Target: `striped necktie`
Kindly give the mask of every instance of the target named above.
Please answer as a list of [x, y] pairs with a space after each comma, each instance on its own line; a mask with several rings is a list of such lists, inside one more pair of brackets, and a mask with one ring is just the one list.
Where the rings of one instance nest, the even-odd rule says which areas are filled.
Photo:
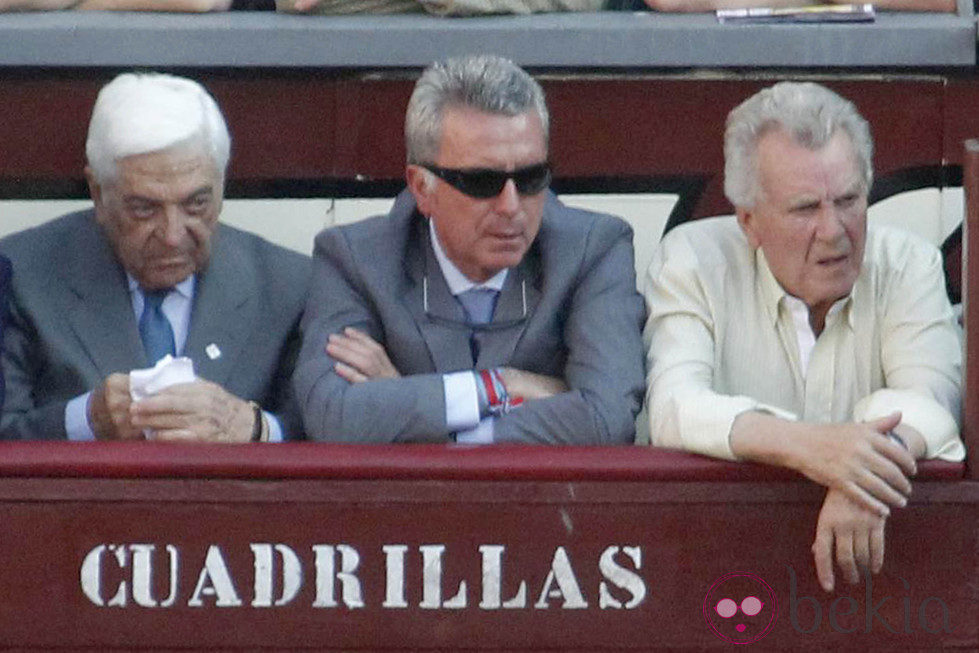
[[[464, 308], [471, 324], [485, 324], [491, 321], [499, 293], [496, 289], [481, 287], [476, 287], [459, 294], [457, 298]], [[475, 330], [470, 330], [470, 347], [473, 363], [477, 361], [479, 354], [479, 341]]]

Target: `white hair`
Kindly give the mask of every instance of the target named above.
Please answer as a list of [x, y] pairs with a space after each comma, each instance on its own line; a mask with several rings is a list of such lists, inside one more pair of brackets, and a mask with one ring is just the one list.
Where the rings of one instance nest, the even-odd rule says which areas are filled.
[[191, 80], [166, 74], [150, 73], [146, 74], [126, 73], [118, 76], [100, 90], [94, 106], [86, 143], [86, 158], [97, 180], [104, 182], [113, 179], [116, 173], [116, 162], [125, 157], [164, 150], [187, 143], [202, 144], [211, 157], [219, 172], [223, 174], [230, 156], [230, 136], [225, 122], [215, 101], [200, 84]]
[[813, 83], [782, 82], [758, 92], [734, 109], [728, 115], [724, 142], [725, 170], [724, 188], [726, 196], [735, 207], [753, 207], [760, 192], [756, 159], [757, 146], [762, 137], [773, 130], [782, 129], [789, 133], [797, 143], [812, 150], [821, 149], [841, 130], [849, 136], [858, 165], [864, 190], [869, 191], [873, 176], [873, 143], [868, 124], [852, 103], [827, 88]]

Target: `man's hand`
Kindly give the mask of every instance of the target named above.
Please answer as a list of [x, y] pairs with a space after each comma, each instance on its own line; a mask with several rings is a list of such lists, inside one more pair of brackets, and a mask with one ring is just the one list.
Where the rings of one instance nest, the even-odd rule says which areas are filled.
[[253, 433], [255, 414], [250, 404], [226, 391], [220, 385], [207, 381], [200, 380], [190, 383], [173, 385], [147, 398], [132, 404], [129, 410], [132, 424], [136, 428], [153, 430], [154, 439], [165, 441], [202, 442], [249, 442]]
[[860, 505], [882, 516], [890, 514], [886, 504], [902, 508], [913, 487], [907, 477], [916, 474], [915, 461], [908, 451], [884, 435], [900, 423], [900, 412], [869, 422], [831, 425], [817, 425], [798, 459], [798, 470], [811, 479], [823, 485], [840, 490]]
[[128, 374], [115, 373], [107, 377], [91, 394], [87, 409], [88, 421], [96, 438], [100, 440], [144, 440], [142, 431], [133, 425], [130, 418], [131, 399]]
[[330, 334], [325, 352], [337, 361], [334, 369], [338, 375], [352, 384], [380, 378], [399, 378], [400, 374], [390, 361], [385, 349], [365, 333], [352, 327], [346, 327], [342, 334]]
[[301, 13], [309, 13], [314, 11], [318, 8], [320, 4], [319, 0], [293, 0], [291, 8], [286, 8], [285, 11]]
[[830, 488], [827, 493], [817, 521], [816, 537], [812, 547], [817, 576], [823, 589], [828, 592], [834, 589], [833, 555], [844, 577], [851, 585], [859, 581], [861, 568], [866, 573], [878, 573], [882, 567], [884, 558], [885, 518], [855, 503], [843, 492]]
[[903, 507], [912, 488], [908, 477], [916, 473], [915, 461], [910, 453], [883, 434], [900, 424], [900, 412], [864, 423], [818, 424], [786, 421], [759, 413], [744, 413], [737, 418], [731, 436], [731, 445], [736, 455], [746, 459], [788, 467], [797, 470], [815, 482], [842, 492], [859, 505], [882, 516], [890, 514], [888, 506]]
[[512, 398], [519, 397], [526, 400], [545, 398], [568, 391], [566, 383], [560, 378], [543, 375], [508, 367], [504, 367], [499, 370], [508, 395]]

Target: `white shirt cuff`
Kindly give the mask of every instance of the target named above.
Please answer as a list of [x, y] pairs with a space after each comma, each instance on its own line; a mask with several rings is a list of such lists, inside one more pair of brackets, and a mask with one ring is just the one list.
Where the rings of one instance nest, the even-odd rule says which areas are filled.
[[268, 425], [269, 431], [268, 438], [268, 442], [282, 442], [284, 438], [281, 425], [276, 417], [272, 414], [263, 410], [262, 413]]
[[901, 423], [916, 429], [922, 436], [926, 443], [925, 459], [936, 458], [949, 461], [962, 461], [965, 456], [965, 449], [959, 435], [958, 425], [952, 415], [937, 401], [911, 390], [885, 388], [872, 393], [857, 403], [854, 409], [854, 421], [861, 422], [882, 418], [896, 411], [901, 411], [902, 415]]
[[448, 430], [455, 432], [471, 429], [480, 424], [479, 403], [475, 377], [472, 371], [463, 371], [443, 375], [443, 379], [445, 398], [446, 425]]
[[91, 392], [89, 392], [72, 399], [67, 402], [65, 410], [65, 428], [69, 441], [93, 441], [95, 438], [94, 433], [88, 421], [87, 414], [87, 408]]
[[456, 442], [467, 444], [490, 444], [494, 442], [494, 431], [495, 417], [490, 416], [481, 420], [476, 427], [456, 433]]
[[662, 405], [650, 406], [651, 445], [685, 450], [717, 458], [732, 460], [737, 459], [730, 445], [730, 435], [736, 418], [743, 413], [751, 411], [763, 412], [788, 421], [797, 421], [797, 416], [790, 412], [759, 402], [751, 397], [720, 395], [709, 391], [679, 396], [670, 395]]

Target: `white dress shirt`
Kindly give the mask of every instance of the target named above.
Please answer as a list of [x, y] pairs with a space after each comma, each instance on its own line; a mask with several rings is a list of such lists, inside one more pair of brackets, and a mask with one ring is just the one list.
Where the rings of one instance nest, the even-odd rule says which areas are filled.
[[[493, 416], [480, 419], [477, 385], [473, 371], [461, 371], [443, 375], [447, 427], [456, 433], [456, 441], [466, 443], [493, 443]], [[429, 230], [432, 247], [441, 270], [451, 294], [455, 297], [474, 288], [487, 288], [501, 292], [508, 272], [506, 268], [481, 284], [474, 282], [464, 275], [445, 253], [440, 243], [431, 220], [429, 220]]]
[[[175, 350], [178, 356], [183, 352], [188, 335], [196, 283], [196, 276], [192, 275], [175, 286], [164, 299], [161, 306], [162, 311], [170, 323], [174, 336]], [[65, 412], [65, 425], [68, 439], [74, 441], [90, 441], [96, 438], [88, 420], [87, 411], [88, 403], [91, 395], [91, 391], [67, 401]], [[136, 280], [130, 275], [126, 273], [133, 311], [138, 324], [145, 304], [145, 297]], [[269, 442], [282, 442], [282, 429], [276, 417], [268, 412], [262, 411], [269, 425]]]
[[763, 253], [750, 247], [734, 217], [698, 220], [672, 230], [663, 240], [647, 272], [644, 285], [649, 316], [644, 334], [648, 355], [648, 390], [651, 443], [733, 460], [729, 437], [734, 420], [743, 412], [757, 410], [791, 420], [814, 422], [868, 421], [901, 410], [903, 422], [920, 432], [926, 443], [926, 457], [962, 461], [965, 451], [958, 434], [961, 385], [961, 337], [945, 292], [942, 260], [937, 248], [909, 233], [888, 228], [869, 228], [861, 272], [849, 296], [838, 301], [827, 315], [824, 329], [817, 339], [808, 326], [808, 308], [783, 290], [771, 272]]

